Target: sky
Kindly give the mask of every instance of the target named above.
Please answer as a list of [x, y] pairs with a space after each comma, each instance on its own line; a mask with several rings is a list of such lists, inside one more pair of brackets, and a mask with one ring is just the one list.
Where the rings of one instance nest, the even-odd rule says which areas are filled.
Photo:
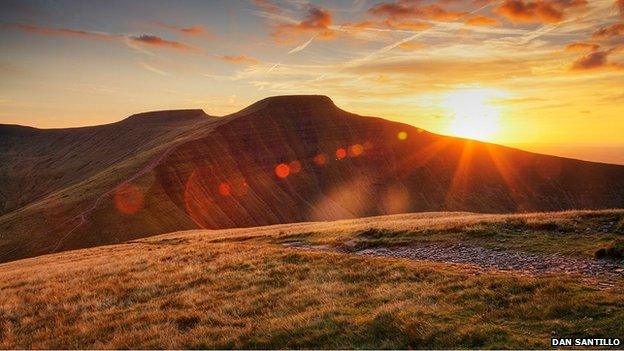
[[134, 113], [163, 109], [200, 108], [210, 115], [226, 115], [268, 96], [290, 94], [323, 94], [348, 111], [407, 123], [436, 133], [467, 137], [539, 152], [603, 162], [624, 164], [624, 0], [356, 0], [334, 1], [278, 0], [222, 1], [58, 1], [0, 0], [0, 123], [56, 128], [96, 125], [118, 121]]

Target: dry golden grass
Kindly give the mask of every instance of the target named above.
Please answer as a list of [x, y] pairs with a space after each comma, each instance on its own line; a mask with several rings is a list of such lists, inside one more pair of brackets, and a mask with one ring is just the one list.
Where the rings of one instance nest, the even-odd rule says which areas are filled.
[[[388, 258], [374, 258], [334, 253], [293, 250], [275, 243], [298, 234], [312, 233], [313, 240], [340, 238], [363, 228], [376, 227], [398, 230], [414, 230], [503, 223], [510, 217], [463, 214], [415, 214], [323, 223], [309, 223], [234, 230], [178, 232], [122, 244], [62, 253], [0, 264], [0, 348], [464, 348], [547, 348], [551, 336], [618, 337], [624, 334], [624, 285], [621, 281], [612, 289], [599, 291], [578, 277], [529, 276], [498, 272], [476, 273], [468, 267]], [[585, 218], [590, 221], [602, 218], [622, 218], [624, 211], [604, 211], [512, 216], [522, 217], [529, 223], [543, 221], [565, 222], [574, 218]]]

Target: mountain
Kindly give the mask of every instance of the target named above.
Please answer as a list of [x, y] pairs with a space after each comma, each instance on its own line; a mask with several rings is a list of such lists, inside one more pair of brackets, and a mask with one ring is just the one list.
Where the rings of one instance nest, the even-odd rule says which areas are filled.
[[0, 207], [4, 213], [0, 218], [0, 260], [5, 261], [51, 252], [118, 242], [183, 229], [244, 227], [303, 221], [319, 221], [397, 213], [428, 211], [517, 212], [624, 207], [624, 167], [537, 154], [492, 144], [434, 134], [415, 127], [378, 118], [360, 116], [341, 110], [326, 96], [279, 96], [262, 100], [236, 113], [222, 117], [212, 117], [196, 110], [154, 112], [136, 115], [110, 125], [72, 129], [44, 130], [15, 126], [0, 126]]

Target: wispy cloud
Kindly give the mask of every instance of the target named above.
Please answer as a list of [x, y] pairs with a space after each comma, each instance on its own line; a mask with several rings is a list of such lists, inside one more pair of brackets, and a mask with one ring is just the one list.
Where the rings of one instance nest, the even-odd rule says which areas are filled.
[[288, 54], [292, 54], [303, 50], [309, 46], [312, 43], [316, 36], [313, 36], [308, 40], [300, 45], [292, 49], [288, 52]]
[[602, 40], [611, 38], [616, 37], [624, 37], [624, 23], [616, 23], [607, 27], [603, 27], [598, 30], [593, 34], [593, 38], [598, 40]]
[[482, 15], [478, 15], [476, 16], [472, 16], [466, 19], [465, 24], [473, 26], [498, 26], [501, 24], [500, 21], [494, 18], [487, 16]]
[[368, 10], [369, 13], [381, 17], [385, 17], [388, 23], [392, 23], [406, 19], [412, 19], [416, 18], [440, 21], [452, 21], [457, 20], [467, 15], [467, 12], [463, 11], [459, 11], [449, 10], [436, 3], [425, 5], [422, 4], [418, 1], [408, 1], [398, 0], [391, 2], [384, 2], [376, 4]]
[[594, 51], [586, 55], [579, 58], [572, 63], [571, 69], [575, 71], [583, 71], [601, 69], [614, 69], [619, 70], [624, 69], [624, 63], [614, 62], [609, 62], [609, 56], [613, 54], [619, 50], [619, 48], [615, 48], [607, 50], [599, 51]]
[[217, 58], [221, 59], [221, 60], [236, 64], [243, 65], [256, 65], [260, 63], [260, 61], [252, 57], [244, 55], [218, 55]]
[[333, 20], [332, 14], [327, 10], [323, 8], [311, 5], [306, 8], [306, 13], [304, 19], [295, 23], [284, 23], [276, 25], [271, 35], [276, 42], [281, 43], [291, 43], [299, 38], [303, 34], [313, 34], [320, 39], [331, 39], [336, 36], [336, 32], [331, 27]]
[[163, 22], [157, 21], [153, 23], [159, 27], [165, 28], [176, 32], [183, 35], [190, 36], [200, 36], [210, 38], [214, 36], [204, 27], [199, 25], [187, 26], [180, 26], [172, 24], [165, 23]]
[[113, 34], [102, 32], [81, 30], [69, 28], [63, 28], [45, 27], [32, 24], [27, 24], [18, 23], [5, 25], [8, 27], [39, 35], [77, 38], [86, 40], [109, 41], [115, 41], [127, 43], [136, 48], [136, 45], [141, 45], [151, 47], [165, 48], [183, 52], [199, 52], [200, 50], [178, 41], [167, 40], [155, 35], [148, 34], [134, 35], [126, 36], [128, 35]]
[[142, 34], [137, 36], [130, 36], [129, 39], [134, 42], [139, 44], [148, 46], [153, 47], [159, 47], [181, 51], [186, 52], [199, 52], [200, 50], [183, 43], [175, 41], [167, 40], [155, 35]]
[[514, 22], [537, 23], [557, 23], [563, 21], [567, 10], [586, 6], [588, 0], [505, 0], [500, 6], [495, 9], [495, 12]]
[[153, 73], [155, 73], [162, 76], [169, 76], [169, 74], [147, 63], [143, 62], [138, 62], [140, 66], [149, 71]]
[[565, 46], [566, 51], [593, 51], [597, 50], [600, 46], [600, 45], [593, 43], [577, 42], [579, 43], [572, 43]]
[[273, 2], [270, 0], [252, 0], [252, 3], [263, 10], [269, 13], [277, 14], [281, 14], [282, 13], [282, 9]]
[[21, 30], [35, 34], [51, 36], [58, 36], [73, 37], [85, 39], [100, 40], [104, 40], [108, 41], [119, 40], [124, 37], [120, 35], [115, 35], [103, 32], [88, 31], [66, 28], [60, 28], [44, 27], [31, 24], [15, 23], [4, 25], [7, 27]]

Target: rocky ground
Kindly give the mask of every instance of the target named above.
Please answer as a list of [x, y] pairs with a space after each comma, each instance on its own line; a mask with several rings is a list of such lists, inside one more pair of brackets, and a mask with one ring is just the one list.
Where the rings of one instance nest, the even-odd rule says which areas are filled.
[[381, 257], [390, 257], [468, 265], [468, 268], [476, 272], [489, 270], [513, 271], [528, 274], [576, 274], [591, 278], [596, 278], [596, 284], [600, 287], [611, 287], [616, 280], [624, 279], [624, 266], [622, 262], [556, 255], [546, 255], [519, 251], [501, 250], [494, 250], [478, 246], [462, 244], [431, 243], [406, 246], [388, 247], [377, 247], [358, 250], [351, 250], [323, 245], [310, 245], [299, 242], [284, 244], [291, 248], [342, 252], [359, 255]]

